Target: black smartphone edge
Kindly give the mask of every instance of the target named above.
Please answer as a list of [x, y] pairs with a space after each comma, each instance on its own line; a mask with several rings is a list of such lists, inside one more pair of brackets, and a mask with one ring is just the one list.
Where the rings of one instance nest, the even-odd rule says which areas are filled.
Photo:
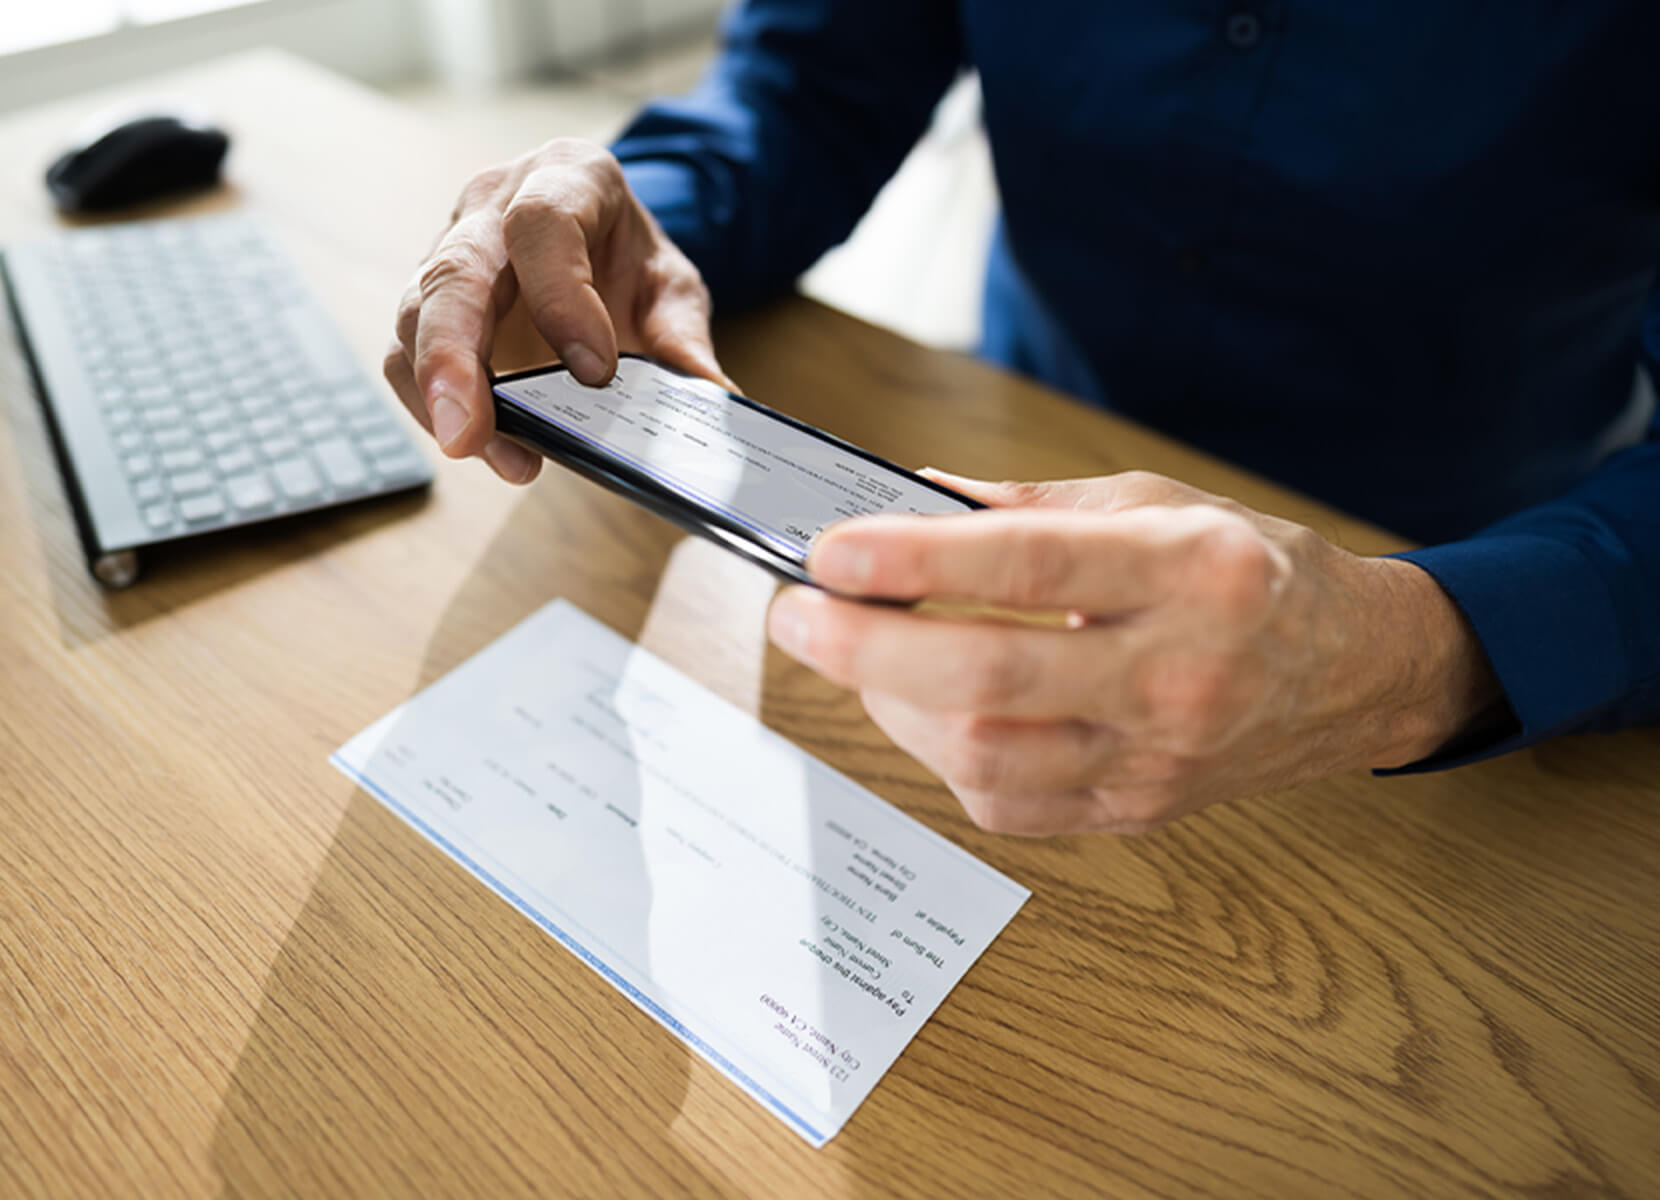
[[[805, 555], [799, 563], [760, 541], [745, 526], [721, 513], [696, 506], [683, 495], [643, 472], [614, 459], [495, 390], [497, 385], [567, 371], [561, 363], [492, 376], [491, 384], [497, 429], [504, 435], [636, 503], [687, 532], [710, 540], [771, 573], [784, 582], [819, 587], [805, 571]], [[863, 460], [978, 510], [988, 506], [910, 471], [842, 439], [745, 396], [725, 390], [730, 399]], [[641, 354], [625, 353], [619, 356], [645, 362], [676, 377], [708, 382]]]

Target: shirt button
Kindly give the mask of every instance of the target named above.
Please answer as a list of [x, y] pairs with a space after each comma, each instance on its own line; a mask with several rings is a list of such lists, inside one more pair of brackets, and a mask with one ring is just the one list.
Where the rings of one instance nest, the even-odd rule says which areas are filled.
[[1240, 50], [1248, 50], [1253, 48], [1260, 42], [1262, 34], [1262, 26], [1260, 18], [1252, 12], [1236, 12], [1228, 18], [1225, 29], [1226, 41], [1233, 47]]

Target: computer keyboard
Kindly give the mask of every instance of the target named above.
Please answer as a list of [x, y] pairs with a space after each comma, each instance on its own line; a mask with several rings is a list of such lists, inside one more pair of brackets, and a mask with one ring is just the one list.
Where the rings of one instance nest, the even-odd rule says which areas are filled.
[[142, 549], [186, 537], [425, 486], [433, 472], [383, 393], [359, 366], [339, 332], [262, 225], [246, 213], [93, 227], [11, 246], [3, 254], [8, 290], [45, 405], [93, 573], [114, 588], [137, 579]]

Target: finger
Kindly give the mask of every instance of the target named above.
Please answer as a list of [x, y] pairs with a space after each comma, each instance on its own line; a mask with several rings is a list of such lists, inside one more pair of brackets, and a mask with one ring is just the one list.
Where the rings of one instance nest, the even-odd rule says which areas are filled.
[[1256, 548], [1267, 554], [1265, 542], [1240, 518], [1201, 506], [1186, 508], [1145, 508], [1104, 515], [1038, 510], [1003, 510], [944, 516], [882, 515], [836, 523], [819, 536], [809, 554], [808, 571], [817, 583], [839, 592], [896, 599], [959, 598], [1018, 608], [1063, 608], [1098, 615], [1121, 615], [1154, 605], [1190, 584], [1196, 558], [1212, 555], [1229, 561], [1230, 569], [1244, 570]]
[[723, 371], [715, 355], [710, 334], [710, 303], [707, 291], [691, 265], [682, 260], [657, 269], [657, 277], [646, 292], [648, 307], [640, 323], [645, 352], [671, 366], [716, 383], [729, 391], [738, 392], [738, 387]]
[[993, 507], [1029, 507], [1075, 509], [1080, 511], [1109, 512], [1144, 505], [1180, 506], [1209, 503], [1237, 509], [1231, 502], [1155, 473], [1140, 471], [1127, 471], [1107, 476], [1047, 481], [989, 481], [953, 474], [933, 468], [925, 468], [918, 473]]
[[487, 368], [496, 317], [496, 298], [506, 266], [505, 253], [488, 217], [481, 214], [458, 223], [418, 277], [421, 301], [415, 333], [414, 374], [431, 419], [431, 428], [442, 450], [452, 458], [478, 454], [493, 435], [494, 423]]
[[394, 341], [389, 347], [383, 362], [383, 373], [399, 400], [414, 418], [427, 432], [431, 432], [430, 419], [415, 380], [412, 364], [404, 347], [400, 342]]
[[951, 790], [975, 825], [988, 832], [1006, 836], [1049, 837], [1071, 834], [1108, 832], [1123, 833], [1143, 833], [1142, 827], [1122, 828], [1099, 811], [1094, 790], [1078, 789], [1067, 792], [1017, 796], [980, 792], [953, 786]]
[[1015, 796], [952, 788], [967, 814], [982, 830], [1003, 835], [1037, 837], [1092, 833], [1137, 836], [1153, 832], [1199, 806], [1162, 785], [1119, 791], [1091, 788], [1034, 796]]
[[[471, 229], [488, 230], [496, 222], [516, 186], [513, 182], [514, 164], [505, 164], [481, 172], [470, 180], [458, 200], [449, 222], [436, 237], [422, 262], [434, 259], [454, 232], [455, 226], [465, 218], [472, 219]], [[395, 328], [395, 335], [412, 362], [416, 352], [415, 342], [421, 305], [420, 275], [410, 282], [401, 298]], [[506, 313], [512, 306], [517, 285], [509, 268], [498, 275], [494, 300], [497, 315]], [[482, 222], [477, 218], [480, 211], [486, 216]]]
[[[422, 305], [421, 283], [422, 275], [411, 280], [400, 299], [394, 330], [394, 350], [400, 350], [411, 366], [411, 378], [417, 351], [417, 335]], [[493, 312], [498, 319], [512, 308], [516, 290], [516, 280], [509, 268], [498, 275], [493, 292]], [[428, 432], [432, 431], [426, 402], [415, 387], [414, 394], [419, 401], [417, 416]], [[493, 345], [494, 330], [490, 330], [485, 345]], [[390, 350], [386, 364], [390, 367]]]
[[773, 603], [768, 632], [782, 649], [840, 686], [885, 692], [919, 706], [1025, 719], [1103, 719], [1124, 709], [1119, 665], [1125, 661], [1141, 631], [1107, 627], [1066, 631], [936, 619], [835, 598], [807, 587], [786, 588]]
[[923, 708], [888, 692], [866, 689], [860, 696], [868, 715], [896, 744], [952, 786], [989, 794], [1042, 795], [1094, 786], [1123, 741], [1121, 736], [1106, 726], [1075, 720], [1032, 722]]
[[1034, 836], [1089, 832], [1146, 833], [1204, 805], [1187, 759], [1141, 745], [1105, 727], [1078, 722], [1012, 722], [922, 709], [884, 693], [865, 691], [860, 698], [873, 721], [898, 745], [945, 781], [977, 825], [994, 833]]
[[605, 174], [601, 168], [584, 169], [578, 164], [558, 163], [530, 174], [509, 205], [503, 219], [504, 242], [533, 322], [576, 379], [593, 387], [607, 383], [616, 368], [618, 346], [615, 327], [596, 285], [590, 248], [602, 243], [616, 220], [619, 201], [627, 195], [619, 170], [615, 181], [595, 176]]
[[[497, 434], [482, 450], [482, 456], [495, 472], [507, 482], [521, 484], [529, 483], [540, 473], [541, 457]], [[413, 368], [401, 344], [394, 342], [388, 351], [383, 366], [385, 375], [402, 404], [420, 424], [430, 432], [430, 419], [416, 384]]]
[[1085, 507], [1106, 507], [1093, 501], [1094, 495], [1103, 492], [1110, 494], [1112, 476], [1104, 477], [1051, 481], [992, 481], [959, 475], [927, 466], [918, 473], [938, 483], [995, 507], [1029, 507], [1076, 508], [1088, 497], [1091, 501]]
[[400, 299], [394, 326], [394, 339], [412, 364], [415, 352], [415, 336], [418, 328], [421, 303], [419, 276], [415, 276], [407, 285]]
[[536, 478], [539, 473], [542, 461], [541, 456], [500, 435], [496, 435], [484, 447], [481, 454], [485, 461], [501, 478], [510, 483], [520, 485], [527, 484]]
[[860, 698], [873, 722], [901, 747], [955, 788], [1011, 797], [1048, 795], [1090, 789], [1139, 792], [1157, 788], [1173, 788], [1191, 777], [1194, 761], [1154, 746], [1102, 723], [1071, 720], [1045, 721], [1015, 720], [922, 707], [888, 693], [865, 689]]

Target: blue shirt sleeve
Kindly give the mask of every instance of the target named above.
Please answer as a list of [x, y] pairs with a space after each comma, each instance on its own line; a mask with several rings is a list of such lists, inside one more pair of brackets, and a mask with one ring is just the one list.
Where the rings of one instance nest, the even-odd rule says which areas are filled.
[[[1525, 509], [1463, 540], [1397, 555], [1422, 567], [1441, 584], [1469, 620], [1504, 691], [1513, 719], [1482, 741], [1461, 744], [1400, 770], [1410, 772], [1455, 766], [1519, 749], [1563, 733], [1614, 729], [1660, 721], [1660, 415], [1653, 415], [1644, 441], [1612, 455], [1588, 480], [1557, 500]], [[1660, 292], [1649, 304], [1650, 347], [1660, 345]], [[1647, 357], [1652, 377], [1656, 358]]]
[[[1478, 194], [1508, 196], [1572, 172], [1546, 171], [1536, 164], [1578, 161], [1586, 145], [1606, 158], [1610, 180], [1638, 170], [1628, 144], [1647, 145], [1648, 108], [1626, 104], [1644, 136], [1553, 119], [1541, 126], [1532, 84], [1515, 75], [1534, 59], [1481, 52], [1501, 85], [1472, 93], [1496, 98], [1478, 122], [1448, 125], [1439, 117], [1447, 98], [1430, 88], [1403, 111], [1369, 101], [1345, 109], [1347, 92], [1331, 90], [1331, 47], [1314, 42], [1286, 70], [1278, 102], [1255, 104], [1279, 55], [1217, 50], [1227, 27], [1173, 5], [1160, 18], [1117, 15], [1117, 5], [976, 5], [964, 19], [953, 0], [744, 0], [726, 21], [723, 54], [689, 97], [654, 102], [614, 146], [632, 187], [701, 270], [721, 310], [785, 290], [821, 253], [845, 237], [921, 133], [938, 98], [969, 52], [987, 80], [988, 116], [1021, 265], [1105, 383], [1119, 410], [1376, 519], [1410, 509], [1414, 484], [1391, 466], [1373, 472], [1341, 459], [1317, 487], [1303, 464], [1332, 462], [1310, 439], [1285, 436], [1296, 406], [1285, 406], [1279, 363], [1309, 360], [1304, 403], [1326, 403], [1371, 335], [1339, 315], [1332, 288], [1348, 286], [1354, 262], [1389, 285], [1421, 287], [1421, 272], [1389, 270], [1434, 241], [1379, 254], [1365, 215], [1377, 190], [1366, 172], [1334, 176], [1310, 165], [1354, 139], [1347, 120], [1327, 120], [1341, 142], [1312, 141], [1310, 107], [1421, 118], [1426, 137], [1446, 126], [1437, 158], [1380, 159], [1411, 194], [1425, 161], [1462, 163], [1480, 155], [1457, 142], [1469, 129], [1506, 131], [1505, 143], [1539, 148], [1488, 167]], [[1510, 751], [1561, 733], [1660, 721], [1660, 426], [1604, 462], [1583, 483], [1459, 540], [1402, 555], [1434, 576], [1464, 611], [1502, 683], [1510, 709], [1509, 727], [1403, 769], [1434, 769]], [[1560, 380], [1599, 371], [1623, 389], [1626, 292], [1591, 297], [1552, 277], [1549, 263], [1526, 286], [1459, 292], [1457, 313], [1478, 302], [1494, 311], [1464, 368], [1428, 341], [1353, 408], [1426, 396], [1422, 408], [1405, 408], [1392, 449], [1441, 451], [1440, 465], [1467, 461], [1482, 487], [1419, 515], [1481, 513], [1448, 527], [1467, 530], [1505, 505], [1483, 503], [1514, 464], [1471, 459], [1496, 421], [1538, 419], [1500, 380], [1484, 397], [1464, 393], [1456, 437], [1436, 438], [1454, 385], [1443, 395], [1418, 381], [1455, 378], [1488, 351], [1514, 362], [1528, 296], [1568, 297], [1576, 340], [1542, 358], [1556, 374], [1538, 384], [1538, 410], [1554, 419], [1525, 448], [1547, 445], [1574, 406]], [[1532, 209], [1499, 224], [1466, 265], [1537, 226], [1566, 231], [1557, 257], [1573, 260], [1651, 236], [1627, 222], [1580, 245], [1581, 191], [1543, 192]], [[1073, 131], [1096, 122], [1103, 154], [1080, 162], [1033, 114], [1070, 111]], [[1423, 38], [1384, 43], [1342, 82], [1414, 62]], [[1562, 83], [1564, 112], [1624, 74], [1585, 56], [1583, 91], [1577, 76]], [[1237, 162], [1270, 164], [1252, 179], [1291, 181], [1235, 211]], [[1100, 88], [1055, 69], [1046, 51], [1089, 47]], [[1440, 245], [1466, 241], [1472, 211], [1464, 204], [1436, 208]], [[1240, 250], [1214, 247], [1207, 261], [1184, 250], [1207, 229], [1237, 227]], [[1275, 304], [1242, 303], [1269, 262], [1301, 264], [1273, 277]], [[1056, 232], [1079, 227], [1082, 211], [1099, 228], [1104, 246], [1065, 244]], [[1646, 335], [1651, 373], [1660, 359], [1660, 307], [1651, 297]], [[1601, 55], [1649, 42], [1580, 32]], [[1469, 336], [1464, 317], [1425, 325], [1437, 337]], [[1178, 411], [1166, 413], [1173, 376], [1192, 383]], [[1128, 163], [1138, 188], [1111, 190], [1109, 172]], [[1337, 412], [1322, 435], [1365, 437]], [[1646, 267], [1629, 266], [1630, 305], [1643, 291]], [[1279, 125], [1234, 120], [1239, 113], [1280, 113]], [[1198, 301], [1193, 272], [1210, 281], [1211, 308]], [[1194, 79], [1189, 90], [1160, 90], [1160, 81]], [[1195, 325], [1205, 332], [1205, 354], [1191, 351]], [[1451, 38], [1443, 49], [1455, 61], [1467, 53]]]
[[726, 18], [722, 52], [701, 85], [687, 97], [654, 101], [625, 129], [613, 147], [636, 194], [703, 274], [718, 309], [741, 306], [783, 291], [825, 251], [846, 237], [918, 138], [963, 59], [955, 5], [944, 0], [746, 0]]

